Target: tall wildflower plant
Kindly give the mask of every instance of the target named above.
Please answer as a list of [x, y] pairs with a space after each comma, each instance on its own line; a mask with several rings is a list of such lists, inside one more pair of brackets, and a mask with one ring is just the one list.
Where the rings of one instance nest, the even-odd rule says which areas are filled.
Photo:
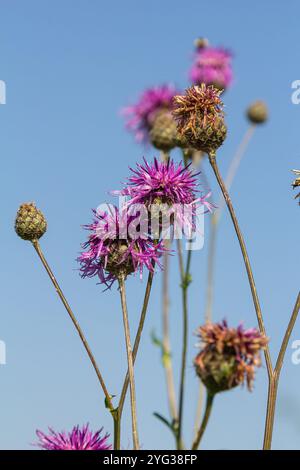
[[[297, 297], [276, 361], [273, 365], [258, 292], [244, 238], [229, 191], [243, 155], [256, 127], [268, 121], [268, 108], [262, 100], [254, 101], [246, 111], [249, 128], [229, 166], [228, 176], [224, 182], [218, 166], [218, 150], [226, 142], [227, 130], [223, 108], [223, 93], [233, 84], [232, 53], [225, 48], [211, 46], [206, 38], [198, 38], [189, 77], [192, 84], [182, 93], [175, 86], [168, 84], [151, 87], [143, 92], [136, 103], [123, 109], [126, 128], [133, 133], [137, 141], [160, 152], [160, 158], [144, 159], [131, 167], [122, 187], [112, 192], [112, 196], [121, 196], [127, 200], [121, 208], [108, 204], [106, 210], [94, 210], [91, 222], [84, 226], [87, 236], [77, 260], [81, 278], [94, 278], [106, 293], [100, 295], [112, 295], [117, 290], [120, 297], [120, 307], [125, 339], [124, 358], [127, 370], [119, 396], [112, 395], [91, 347], [42, 250], [40, 240], [47, 232], [47, 222], [43, 213], [31, 202], [21, 204], [15, 222], [15, 230], [18, 236], [32, 245], [68, 315], [95, 372], [104, 398], [104, 406], [111, 416], [113, 429], [111, 433], [114, 451], [121, 448], [122, 416], [128, 389], [130, 393], [132, 448], [139, 450], [142, 442], [143, 424], [138, 418], [135, 365], [149, 304], [154, 275], [162, 270], [163, 301], [162, 306], [162, 339], [153, 334], [153, 342], [161, 349], [162, 363], [165, 371], [169, 416], [153, 413], [173, 435], [177, 449], [198, 449], [207, 427], [216, 395], [244, 385], [252, 392], [256, 373], [264, 353], [269, 383], [263, 449], [271, 449], [278, 385], [287, 346], [300, 309], [300, 292]], [[259, 328], [229, 327], [227, 321], [216, 322], [212, 320], [213, 276], [216, 230], [223, 206], [227, 207], [241, 251]], [[197, 331], [199, 350], [193, 362], [188, 359], [190, 313], [189, 308], [189, 287], [192, 281], [192, 249], [184, 252], [181, 238], [185, 235], [190, 249], [192, 235], [198, 232], [197, 217], [200, 212], [210, 218], [211, 224], [206, 305], [203, 324]], [[47, 433], [37, 429], [38, 448], [48, 450], [111, 450], [110, 435], [100, 429], [94, 433], [87, 425], [75, 426], [69, 431], [56, 432], [51, 426]], [[176, 348], [182, 350], [178, 367], [172, 358], [169, 273], [171, 257], [177, 250], [182, 302], [182, 326]], [[186, 386], [186, 369], [193, 365], [201, 384], [194, 438], [189, 446], [184, 435]], [[129, 276], [135, 276], [135, 282], [147, 278], [137, 331], [133, 339], [126, 292], [126, 282]], [[215, 205], [201, 163], [206, 156], [221, 192], [219, 203]], [[299, 199], [300, 170], [293, 170], [295, 177], [292, 186], [297, 192], [295, 197]], [[178, 163], [171, 153], [175, 148], [181, 152], [182, 158]], [[202, 391], [206, 390], [206, 402], [202, 419]], [[176, 239], [176, 250], [171, 246]]]

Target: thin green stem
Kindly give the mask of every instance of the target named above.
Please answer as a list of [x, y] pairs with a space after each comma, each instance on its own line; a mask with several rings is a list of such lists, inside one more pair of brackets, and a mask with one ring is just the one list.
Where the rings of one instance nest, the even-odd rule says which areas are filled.
[[198, 448], [203, 435], [206, 429], [211, 412], [214, 398], [215, 395], [211, 393], [211, 392], [207, 390], [207, 397], [205, 410], [203, 420], [198, 431], [198, 432], [192, 445], [192, 450], [197, 450]]
[[132, 428], [133, 444], [134, 450], [139, 450], [139, 443], [137, 425], [136, 400], [134, 373], [133, 356], [131, 344], [127, 305], [126, 298], [125, 283], [125, 279], [123, 275], [120, 275], [118, 280], [119, 282], [119, 286], [123, 316], [123, 320], [125, 337], [127, 357], [129, 378], [130, 390], [131, 415], [132, 419]]
[[185, 375], [186, 375], [187, 350], [188, 342], [188, 298], [187, 293], [190, 282], [190, 276], [191, 250], [188, 251], [186, 269], [184, 267], [182, 248], [181, 240], [177, 240], [180, 273], [181, 279], [182, 298], [183, 312], [183, 338], [182, 345], [181, 364], [180, 381], [179, 396], [178, 419], [177, 444], [177, 449], [182, 449], [183, 444], [182, 437], [183, 414], [184, 408]]
[[104, 394], [105, 398], [106, 405], [113, 415], [114, 409], [114, 405], [113, 407], [111, 396], [108, 391], [105, 383], [94, 356], [87, 341], [83, 332], [74, 314], [61, 289], [49, 265], [44, 256], [40, 246], [38, 240], [34, 240], [32, 243], [47, 273], [55, 288], [55, 289], [72, 321], [77, 332], [88, 355], [92, 365], [95, 371], [100, 384]]
[[118, 408], [115, 412], [113, 419], [114, 423], [114, 450], [120, 450], [120, 446], [121, 424], [121, 417], [119, 413], [119, 412]]

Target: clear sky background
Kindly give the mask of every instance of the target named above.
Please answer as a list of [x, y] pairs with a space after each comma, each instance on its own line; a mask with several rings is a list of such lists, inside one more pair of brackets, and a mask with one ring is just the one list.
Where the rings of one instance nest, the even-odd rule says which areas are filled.
[[[31, 245], [16, 236], [13, 228], [16, 209], [23, 201], [34, 201], [45, 213], [50, 227], [41, 244], [95, 352], [111, 393], [118, 395], [126, 368], [126, 360], [119, 297], [116, 287], [105, 293], [94, 279], [81, 280], [75, 260], [86, 235], [80, 226], [91, 221], [91, 209], [103, 201], [113, 201], [108, 191], [118, 188], [128, 173], [128, 168], [145, 155], [151, 159], [157, 152], [140, 147], [125, 130], [119, 109], [134, 101], [145, 87], [172, 81], [182, 88], [188, 84], [187, 75], [191, 63], [194, 37], [207, 36], [214, 45], [225, 45], [234, 51], [234, 84], [225, 97], [228, 128], [228, 139], [219, 153], [220, 170], [225, 174], [231, 157], [248, 126], [243, 113], [250, 102], [261, 97], [269, 104], [270, 121], [257, 130], [232, 189], [232, 195], [252, 260], [274, 359], [299, 289], [299, 225], [300, 209], [293, 199], [291, 169], [300, 167], [300, 107], [291, 103], [291, 82], [300, 78], [299, 25], [299, 1], [254, 1], [250, 3], [231, 1], [120, 1], [110, 2], [91, 0], [0, 0], [0, 77], [7, 85], [7, 105], [0, 106], [1, 200], [0, 338], [7, 344], [7, 365], [0, 367], [0, 449], [31, 449], [36, 427], [45, 430], [49, 424], [59, 431], [88, 421], [95, 430], [102, 426], [112, 433], [112, 420], [103, 406], [103, 396], [84, 350]], [[157, 274], [136, 371], [140, 439], [144, 448], [173, 448], [173, 439], [168, 430], [152, 416], [154, 411], [167, 414], [166, 392], [159, 351], [151, 344], [150, 331], [161, 332], [161, 274]], [[259, 370], [254, 392], [250, 394], [245, 388], [218, 396], [202, 446], [208, 449], [260, 448], [262, 444], [267, 388], [265, 365]], [[219, 237], [214, 319], [225, 318], [234, 326], [242, 319], [247, 327], [256, 325], [256, 318], [238, 245], [226, 213], [222, 220]], [[300, 448], [300, 367], [292, 364], [290, 343], [281, 378], [273, 448]], [[192, 365], [196, 353], [194, 331], [203, 321], [207, 244], [192, 259], [193, 282], [190, 289], [190, 342], [188, 360], [184, 432], [187, 443], [191, 441], [198, 385]], [[172, 346], [177, 379], [180, 359], [181, 307], [177, 261], [176, 256], [172, 260]], [[128, 301], [132, 328], [136, 327], [146, 283], [132, 277], [128, 282]], [[130, 419], [127, 401], [121, 445], [127, 449], [131, 442]], [[204, 165], [214, 193], [218, 195], [209, 167]], [[300, 339], [298, 321], [291, 340]]]

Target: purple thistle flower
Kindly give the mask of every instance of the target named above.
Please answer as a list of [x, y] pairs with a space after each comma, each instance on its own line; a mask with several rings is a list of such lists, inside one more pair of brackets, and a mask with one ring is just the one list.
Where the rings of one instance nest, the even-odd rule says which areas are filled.
[[127, 117], [126, 128], [134, 132], [138, 142], [147, 142], [149, 132], [155, 117], [158, 112], [164, 110], [171, 110], [173, 97], [178, 93], [173, 85], [163, 85], [161, 86], [153, 87], [145, 90], [135, 105], [129, 106], [122, 110], [122, 114]]
[[197, 208], [204, 206], [205, 212], [212, 211], [213, 205], [206, 200], [211, 194], [199, 195], [197, 177], [200, 173], [195, 173], [190, 169], [190, 165], [184, 167], [182, 163], [175, 163], [171, 158], [166, 162], [160, 162], [155, 158], [153, 163], [148, 163], [144, 157], [144, 164], [137, 164], [136, 169], [130, 168], [132, 175], [128, 178], [128, 182], [125, 186], [123, 190], [113, 192], [117, 194], [131, 197], [127, 204], [129, 207], [135, 204], [141, 204], [145, 206], [149, 209], [155, 204], [161, 204], [169, 206], [169, 215], [173, 214], [174, 221], [182, 228], [189, 230], [195, 228], [192, 219], [196, 214]]
[[150, 272], [154, 272], [155, 264], [161, 267], [159, 259], [166, 250], [163, 245], [162, 241], [155, 242], [147, 235], [147, 221], [143, 224], [143, 220], [131, 215], [124, 209], [120, 213], [117, 207], [113, 206], [109, 212], [101, 212], [93, 211], [95, 216], [93, 223], [84, 227], [91, 232], [87, 242], [83, 243], [83, 248], [87, 251], [82, 252], [78, 259], [81, 266], [80, 270], [82, 278], [89, 277], [98, 276], [99, 280], [109, 288], [120, 275], [128, 275], [139, 271], [141, 279], [144, 268], [148, 269]]
[[109, 437], [109, 434], [105, 434], [103, 438], [102, 435], [103, 428], [102, 428], [96, 432], [90, 431], [88, 423], [80, 429], [78, 425], [73, 427], [72, 431], [67, 433], [65, 431], [61, 432], [56, 432], [51, 428], [49, 426], [49, 434], [46, 434], [39, 430], [35, 431], [39, 439], [37, 446], [45, 450], [111, 450], [111, 445], [107, 441]]
[[199, 85], [204, 82], [207, 85], [213, 85], [220, 89], [226, 89], [231, 84], [233, 79], [232, 64], [231, 65], [232, 57], [231, 52], [222, 48], [207, 46], [209, 47], [200, 48], [196, 51], [194, 63], [189, 74], [190, 79], [194, 84]]

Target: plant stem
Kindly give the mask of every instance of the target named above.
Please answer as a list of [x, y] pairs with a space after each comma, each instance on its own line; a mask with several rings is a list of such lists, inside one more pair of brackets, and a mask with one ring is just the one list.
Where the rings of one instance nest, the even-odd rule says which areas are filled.
[[196, 436], [194, 441], [192, 445], [192, 450], [197, 450], [199, 446], [202, 437], [205, 431], [211, 412], [214, 398], [214, 394], [207, 390], [207, 395], [205, 412], [204, 415], [203, 420]]
[[134, 378], [134, 374], [133, 357], [130, 336], [130, 332], [126, 299], [125, 282], [124, 275], [120, 275], [118, 280], [119, 282], [119, 286], [123, 316], [123, 320], [125, 337], [127, 357], [129, 378], [130, 390], [131, 413], [132, 419], [132, 428], [133, 444], [134, 450], [139, 450], [139, 443], [137, 425], [136, 402], [135, 383]]
[[300, 293], [299, 291], [296, 301], [290, 320], [284, 336], [278, 356], [276, 363], [276, 365], [274, 371], [276, 371], [278, 375], [280, 374], [285, 354], [291, 334], [295, 324], [300, 308]]
[[[256, 124], [250, 124], [243, 137], [230, 163], [228, 171], [225, 180], [225, 185], [229, 193], [232, 185], [241, 162], [244, 156], [248, 146], [252, 138], [256, 128]], [[218, 205], [219, 210], [216, 214], [217, 218], [217, 222], [219, 222], [225, 205], [225, 202], [221, 195]]]
[[120, 450], [120, 440], [121, 428], [121, 417], [119, 413], [119, 412], [118, 408], [115, 412], [114, 417], [114, 447], [113, 445], [114, 450]]
[[276, 406], [276, 402], [278, 386], [279, 380], [284, 358], [290, 337], [294, 327], [300, 308], [300, 293], [299, 291], [296, 301], [292, 314], [283, 339], [274, 370], [272, 378], [269, 384], [268, 399], [266, 418], [265, 427], [264, 444], [263, 448], [267, 450], [271, 449], [274, 421]]
[[[218, 210], [210, 216], [210, 227], [209, 242], [207, 264], [206, 300], [205, 301], [205, 323], [212, 322], [214, 288], [214, 282], [215, 262], [217, 243], [217, 236], [220, 219], [224, 208], [224, 199], [221, 195], [217, 206]], [[256, 126], [255, 124], [250, 124], [243, 137], [230, 163], [225, 181], [225, 185], [228, 191], [229, 192], [240, 164], [254, 133]], [[197, 430], [201, 419], [201, 415], [204, 391], [204, 385], [200, 381], [199, 390], [199, 395], [196, 413], [195, 424], [195, 430]], [[201, 176], [205, 176], [203, 172]]]
[[[251, 266], [245, 243], [234, 210], [230, 197], [223, 180], [220, 174], [216, 160], [216, 156], [214, 152], [209, 153], [209, 160], [213, 170], [218, 183], [222, 192], [231, 217], [235, 230], [240, 246], [248, 277], [248, 279], [252, 295], [254, 305], [258, 322], [260, 331], [262, 334], [266, 335], [262, 313], [258, 296]], [[264, 351], [268, 374], [269, 380], [271, 380], [273, 371], [269, 348], [268, 344]]]
[[167, 163], [170, 157], [169, 153], [166, 151], [161, 150], [160, 153], [160, 158], [162, 162]]
[[214, 279], [214, 271], [216, 248], [217, 224], [217, 218], [215, 213], [211, 215], [210, 222], [210, 231], [208, 253], [207, 278], [206, 289], [206, 293], [205, 316], [205, 322], [207, 323], [212, 320], [213, 293]]
[[[153, 278], [153, 272], [149, 272], [147, 284], [145, 292], [144, 300], [142, 310], [136, 335], [132, 354], [133, 358], [133, 365], [135, 362], [136, 358], [145, 321], [149, 300], [152, 286]], [[125, 399], [129, 383], [129, 372], [127, 371], [125, 379], [123, 385], [118, 406], [118, 411], [121, 419]]]
[[[207, 322], [212, 320], [213, 293], [214, 277], [214, 271], [216, 251], [216, 245], [218, 226], [225, 205], [225, 201], [221, 194], [217, 207], [217, 211], [211, 216], [210, 223], [210, 229], [209, 246], [208, 257], [207, 280], [206, 300], [205, 313], [205, 319]], [[229, 192], [243, 157], [256, 128], [256, 124], [250, 124], [243, 137], [230, 163], [225, 182], [225, 186]]]
[[194, 439], [196, 439], [196, 438], [201, 421], [202, 411], [204, 400], [204, 395], [205, 389], [204, 384], [200, 381], [198, 393], [197, 405], [196, 410], [196, 414], [194, 424]]
[[[169, 307], [170, 303], [169, 298], [169, 254], [165, 253], [163, 256], [163, 267], [164, 265], [163, 274], [162, 292], [163, 302], [163, 317], [162, 321], [163, 333], [163, 339], [162, 343], [163, 349], [163, 359], [162, 361], [165, 372], [167, 391], [168, 402], [170, 414], [174, 423], [178, 421], [176, 397], [173, 368], [171, 354], [170, 338], [169, 317]], [[170, 245], [169, 240], [165, 240], [167, 250]]]
[[193, 252], [190, 250], [188, 251], [188, 255], [186, 269], [184, 269], [184, 265], [181, 240], [177, 240], [179, 262], [181, 281], [182, 294], [183, 312], [183, 335], [182, 352], [181, 367], [180, 380], [179, 397], [178, 420], [177, 443], [177, 448], [182, 450], [182, 425], [183, 421], [184, 401], [185, 380], [186, 366], [187, 356], [188, 334], [188, 315], [187, 296], [187, 292], [190, 281], [189, 277], [190, 273], [191, 253]]
[[62, 302], [74, 325], [77, 331], [92, 364], [98, 378], [100, 384], [105, 396], [106, 405], [110, 411], [113, 416], [114, 410], [114, 405], [113, 407], [111, 396], [108, 391], [101, 373], [99, 369], [93, 354], [77, 320], [60, 287], [53, 273], [44, 256], [40, 246], [38, 240], [34, 240], [32, 243], [42, 263], [46, 270], [48, 275], [54, 286], [56, 291]]
[[[145, 320], [147, 311], [154, 273], [153, 272], [149, 272], [147, 284], [145, 292], [143, 305], [138, 327], [136, 335], [132, 354], [133, 358], [133, 365], [135, 362], [144, 325]], [[129, 384], [129, 374], [127, 370], [122, 389], [118, 406], [115, 411], [114, 420], [115, 431], [114, 436], [114, 450], [119, 450], [120, 448], [121, 422], [123, 409], [126, 396]], [[153, 268], [155, 266], [153, 263]]]

